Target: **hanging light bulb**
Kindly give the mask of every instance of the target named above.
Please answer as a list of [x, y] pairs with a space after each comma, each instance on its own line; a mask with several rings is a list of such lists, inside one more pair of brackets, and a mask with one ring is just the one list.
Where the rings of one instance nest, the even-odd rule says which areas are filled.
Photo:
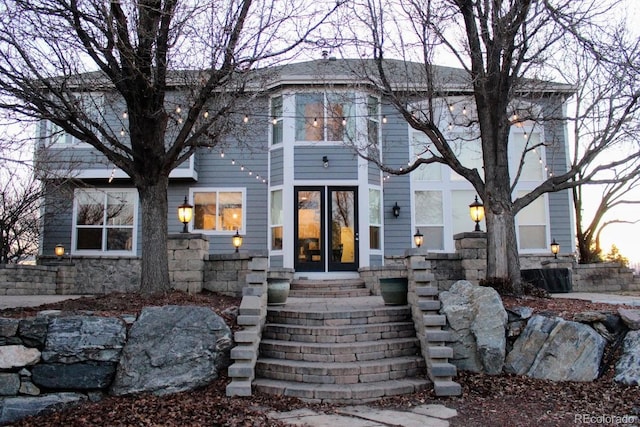
[[236, 160], [232, 159], [231, 164], [234, 165], [235, 165], [235, 161]]
[[180, 106], [177, 106], [175, 112], [178, 114], [182, 113], [180, 112], [182, 111]]
[[123, 119], [127, 119], [128, 117], [128, 112], [125, 110], [122, 115]]
[[225, 153], [223, 152], [221, 152], [220, 155], [221, 158], [224, 158], [225, 157]]
[[452, 130], [453, 126], [451, 122], [450, 122], [448, 126], [448, 130]]
[[346, 122], [346, 117], [342, 117], [342, 125], [345, 126], [346, 126], [347, 120]]
[[244, 172], [244, 167], [242, 164], [240, 168], [242, 172], [243, 170]]
[[453, 104], [449, 104], [449, 111], [452, 112], [453, 112], [455, 108]]
[[277, 118], [274, 116], [272, 119], [272, 124], [275, 125], [277, 124]]
[[208, 110], [204, 112], [203, 115], [205, 119], [208, 118], [209, 114]]
[[387, 123], [387, 119], [386, 115], [382, 117], [382, 123], [385, 124]]
[[318, 123], [317, 118], [314, 118], [313, 123], [313, 127], [317, 127], [318, 125]]
[[125, 129], [123, 128], [121, 128], [120, 133], [121, 136], [124, 136], [125, 134]]
[[467, 115], [467, 111], [466, 106], [467, 105], [463, 106], [462, 114], [465, 115]]
[[248, 123], [249, 119], [248, 115], [245, 115], [243, 119], [243, 121], [244, 123]]

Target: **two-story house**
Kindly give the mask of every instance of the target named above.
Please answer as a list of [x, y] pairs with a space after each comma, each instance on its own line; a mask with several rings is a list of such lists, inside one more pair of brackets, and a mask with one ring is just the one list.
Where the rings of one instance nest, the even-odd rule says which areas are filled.
[[[454, 252], [453, 235], [475, 229], [469, 215], [469, 206], [477, 196], [471, 185], [443, 164], [424, 165], [408, 175], [383, 174], [377, 165], [356, 154], [355, 148], [375, 150], [385, 165], [398, 169], [429, 152], [427, 137], [411, 128], [391, 104], [377, 93], [365, 77], [354, 71], [360, 61], [325, 58], [272, 68], [268, 85], [262, 88], [246, 111], [235, 112], [248, 131], [229, 136], [229, 142], [212, 149], [202, 149], [171, 173], [169, 192], [169, 233], [179, 233], [184, 226], [176, 218], [177, 207], [186, 199], [195, 209], [187, 230], [209, 236], [211, 253], [234, 252], [230, 238], [237, 232], [244, 237], [242, 250], [268, 252], [271, 268], [293, 268], [297, 274], [347, 276], [363, 267], [384, 265], [386, 258], [400, 255], [413, 245], [413, 236], [418, 228], [424, 236], [424, 246], [433, 252]], [[137, 193], [126, 176], [89, 145], [57, 131], [43, 121], [40, 136], [56, 143], [48, 145], [62, 172], [65, 161], [77, 183], [57, 203], [44, 222], [42, 252], [51, 255], [56, 244], [62, 243], [72, 257], [140, 257], [140, 225]], [[512, 126], [510, 148], [513, 153], [513, 174], [520, 170], [515, 194], [528, 191], [550, 175], [567, 169], [566, 130], [561, 122], [518, 122]], [[566, 253], [574, 248], [572, 203], [568, 191], [545, 194], [517, 215], [517, 233], [520, 253], [547, 254], [554, 238]], [[479, 139], [473, 125], [474, 105], [466, 75], [461, 69], [438, 68], [443, 93], [438, 114], [441, 129], [453, 141], [463, 165], [483, 169]], [[90, 94], [101, 115], [122, 130], [122, 139], [126, 141], [124, 104], [109, 92], [97, 91]], [[523, 103], [543, 111], [563, 111], [562, 97], [523, 95]], [[400, 91], [406, 85], [420, 86], [414, 77], [400, 71], [392, 74]], [[518, 169], [524, 147], [546, 141], [550, 142], [526, 153], [524, 167]], [[559, 85], [546, 87], [545, 92], [568, 93], [567, 88]], [[397, 60], [398, 70], [411, 69]], [[423, 100], [415, 96], [416, 110]], [[172, 107], [179, 116], [179, 104]]]

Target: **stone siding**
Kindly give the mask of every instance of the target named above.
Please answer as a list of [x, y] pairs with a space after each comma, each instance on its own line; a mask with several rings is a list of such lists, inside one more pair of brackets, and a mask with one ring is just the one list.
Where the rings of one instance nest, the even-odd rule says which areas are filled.
[[57, 288], [57, 268], [52, 266], [28, 265], [21, 265], [9, 264], [0, 266], [0, 295], [32, 295], [35, 293], [45, 295], [55, 295]]

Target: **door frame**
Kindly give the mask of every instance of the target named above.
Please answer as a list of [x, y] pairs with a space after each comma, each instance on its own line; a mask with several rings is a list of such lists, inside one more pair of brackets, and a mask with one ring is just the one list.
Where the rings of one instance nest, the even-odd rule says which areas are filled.
[[327, 230], [329, 230], [327, 237], [327, 271], [357, 271], [359, 266], [359, 244], [358, 199], [358, 186], [327, 186], [327, 196], [326, 194], [327, 204], [326, 215], [327, 219], [331, 218], [333, 206], [332, 205], [333, 198], [331, 196], [333, 191], [352, 191], [354, 195], [353, 202], [353, 223], [354, 240], [353, 244], [354, 256], [353, 262], [349, 263], [337, 262], [333, 261], [333, 246], [331, 228], [327, 222]]

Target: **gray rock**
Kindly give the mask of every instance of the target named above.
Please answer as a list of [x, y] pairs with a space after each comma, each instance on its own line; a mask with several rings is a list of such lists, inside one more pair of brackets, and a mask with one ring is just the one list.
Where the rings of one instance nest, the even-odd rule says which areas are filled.
[[206, 307], [183, 306], [168, 306], [164, 307], [148, 307], [143, 310], [139, 318], [131, 327], [128, 340], [123, 351], [114, 382], [111, 388], [111, 394], [120, 395], [142, 392], [152, 392], [160, 395], [193, 389], [205, 385], [217, 377], [219, 369], [225, 369], [232, 343], [230, 330], [222, 318]]
[[0, 318], [0, 337], [5, 338], [13, 337], [17, 334], [19, 323], [19, 319], [7, 318]]
[[25, 345], [42, 349], [46, 338], [49, 320], [45, 317], [37, 317], [35, 318], [29, 318], [20, 320], [18, 331], [18, 335], [24, 343]]
[[622, 320], [627, 326], [630, 330], [640, 330], [640, 310], [633, 309], [619, 308], [618, 312]]
[[0, 373], [0, 396], [7, 396], [16, 395], [20, 387], [20, 378], [19, 374], [13, 373]]
[[573, 321], [583, 323], [588, 323], [601, 322], [606, 321], [607, 317], [607, 313], [596, 311], [584, 311], [586, 312], [576, 313], [573, 318]]
[[32, 365], [40, 361], [41, 357], [41, 354], [39, 350], [35, 348], [29, 348], [22, 345], [9, 345], [7, 346], [0, 346], [0, 369], [8, 369], [19, 368]]
[[452, 344], [455, 356], [450, 361], [460, 369], [491, 374], [498, 374], [502, 371], [506, 350], [506, 326], [508, 317], [498, 293], [492, 288], [476, 286], [467, 281], [458, 281], [447, 291], [440, 293], [441, 307], [440, 313], [447, 315], [448, 327], [453, 333], [456, 339]]
[[30, 381], [25, 381], [23, 380], [20, 385], [20, 389], [19, 390], [20, 394], [33, 396], [37, 396], [41, 393], [39, 388]]
[[533, 313], [533, 309], [529, 307], [521, 306], [510, 308], [507, 311], [509, 317], [509, 321], [525, 320], [530, 318]]
[[556, 381], [590, 381], [596, 379], [598, 374], [600, 363], [606, 342], [592, 327], [576, 322], [566, 321], [558, 317], [552, 318], [537, 315], [532, 318], [523, 332], [514, 344], [513, 348], [507, 356], [505, 364], [505, 371], [531, 377]]
[[47, 389], [64, 390], [83, 390], [106, 389], [111, 383], [116, 371], [116, 363], [110, 362], [80, 362], [82, 363], [66, 364], [56, 363], [52, 364], [42, 363], [33, 367], [32, 372], [32, 381], [39, 386]]
[[57, 393], [34, 397], [11, 397], [0, 399], [0, 425], [11, 423], [19, 420], [28, 416], [40, 414], [48, 410], [52, 410], [61, 409], [85, 401], [87, 397], [82, 394], [76, 393]]
[[47, 363], [74, 363], [88, 361], [117, 362], [119, 358], [126, 339], [126, 325], [121, 319], [110, 317], [78, 316], [57, 317], [50, 320], [46, 342], [42, 355], [43, 361]]
[[614, 381], [631, 386], [634, 385], [640, 385], [640, 330], [634, 330], [627, 333], [623, 343], [623, 352], [616, 365]]

